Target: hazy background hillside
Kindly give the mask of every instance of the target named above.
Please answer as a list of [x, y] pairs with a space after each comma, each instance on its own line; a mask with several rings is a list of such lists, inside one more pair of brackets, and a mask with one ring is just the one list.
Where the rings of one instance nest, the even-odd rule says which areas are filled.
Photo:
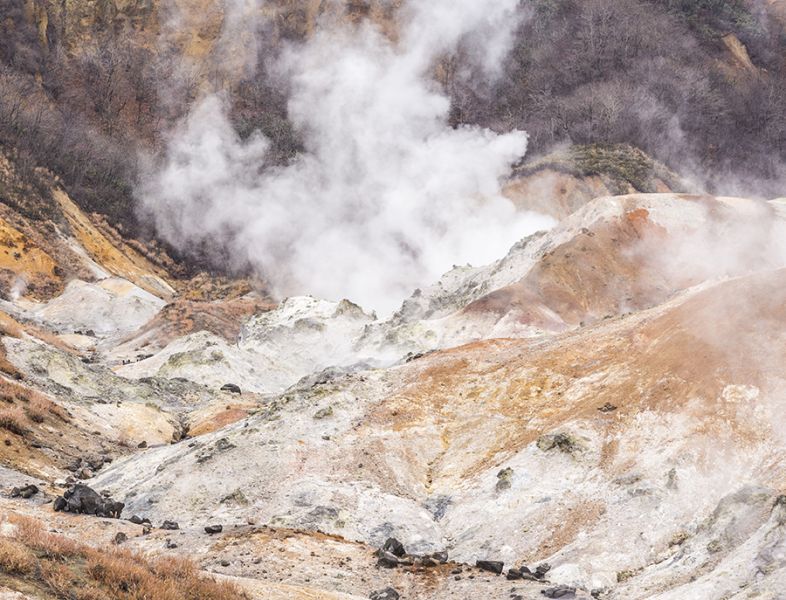
[[[567, 144], [631, 144], [684, 176], [690, 189], [779, 197], [786, 155], [786, 63], [782, 2], [774, 0], [522, 0], [519, 9], [528, 15], [517, 32], [515, 47], [503, 64], [504, 75], [489, 86], [459, 53], [444, 58], [436, 75], [452, 95], [452, 124], [481, 124], [499, 131], [522, 129], [531, 135], [527, 162]], [[319, 18], [356, 18], [367, 14], [390, 29], [389, 16], [396, 2], [281, 0], [266, 5], [274, 14], [255, 41], [259, 60], [226, 67], [237, 54], [219, 35], [229, 14], [219, 6], [193, 0], [167, 3], [154, 0], [52, 2], [48, 0], [0, 0], [0, 142], [22, 172], [43, 166], [58, 175], [81, 208], [106, 214], [130, 235], [152, 235], [135, 214], [132, 196], [142, 158], [161, 149], [164, 135], [203, 91], [225, 90], [230, 99], [232, 123], [242, 137], [260, 129], [275, 145], [269, 159], [285, 163], [301, 150], [301, 137], [287, 119], [287, 90], [269, 69], [272, 60], [286, 45], [306, 38]]]

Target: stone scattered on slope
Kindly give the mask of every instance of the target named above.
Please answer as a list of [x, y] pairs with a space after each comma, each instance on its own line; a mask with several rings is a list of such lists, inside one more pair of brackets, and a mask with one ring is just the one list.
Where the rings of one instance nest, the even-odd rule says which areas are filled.
[[374, 592], [369, 596], [370, 600], [400, 600], [400, 594], [393, 588], [389, 587], [375, 592]]
[[122, 511], [124, 507], [124, 503], [114, 501], [110, 498], [106, 498], [88, 486], [81, 484], [76, 484], [54, 500], [53, 508], [56, 512], [60, 511], [114, 518], [120, 518]]
[[30, 484], [20, 487], [13, 487], [8, 497], [14, 498], [19, 497], [24, 499], [28, 499], [32, 497], [39, 492], [39, 488], [34, 484]]
[[571, 598], [575, 597], [576, 593], [576, 588], [568, 586], [561, 585], [554, 587], [548, 588], [541, 591], [541, 594], [548, 598]]
[[501, 574], [504, 568], [504, 563], [500, 561], [478, 560], [476, 563], [476, 567], [482, 570], [487, 571], [494, 573], [498, 575]]

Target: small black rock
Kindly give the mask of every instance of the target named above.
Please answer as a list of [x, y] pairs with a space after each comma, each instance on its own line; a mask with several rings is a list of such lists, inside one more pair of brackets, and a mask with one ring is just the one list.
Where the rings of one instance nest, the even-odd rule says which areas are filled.
[[432, 554], [431, 555], [432, 558], [443, 564], [448, 562], [448, 553], [445, 551], [439, 551], [441, 552], [436, 552]]
[[397, 557], [403, 557], [406, 553], [404, 546], [397, 539], [393, 538], [388, 538], [381, 549], [392, 554]]
[[10, 497], [14, 498], [19, 497], [26, 499], [30, 498], [34, 495], [39, 492], [39, 488], [35, 484], [31, 484], [21, 487], [14, 487], [10, 493]]
[[124, 543], [128, 539], [126, 534], [123, 532], [118, 532], [114, 537], [113, 542], [116, 546], [117, 545]]
[[504, 567], [504, 563], [500, 561], [494, 561], [478, 560], [476, 563], [476, 567], [482, 570], [492, 572], [498, 575], [502, 573]]
[[235, 384], [231, 383], [228, 383], [221, 386], [220, 390], [229, 392], [237, 394], [241, 394], [241, 390], [239, 386]]
[[558, 586], [541, 590], [541, 594], [542, 594], [548, 598], [571, 598], [575, 596], [576, 588], [568, 586], [562, 585]]
[[177, 530], [179, 529], [179, 525], [178, 523], [173, 521], [165, 520], [162, 524], [160, 528], [160, 529], [165, 530]]
[[523, 578], [521, 571], [517, 569], [513, 568], [510, 568], [506, 576], [507, 580], [519, 580]]
[[216, 534], [222, 532], [223, 528], [221, 524], [217, 524], [215, 525], [211, 525], [205, 526], [204, 531], [209, 534]]
[[544, 563], [537, 566], [534, 573], [535, 576], [540, 579], [544, 577], [551, 569], [551, 565], [547, 563]]
[[397, 557], [393, 554], [384, 550], [380, 550], [378, 554], [377, 566], [388, 568], [395, 568], [399, 566], [399, 561]]
[[131, 523], [139, 525], [145, 525], [143, 524], [151, 525], [151, 521], [147, 518], [142, 518], [137, 515], [133, 515], [129, 520]]

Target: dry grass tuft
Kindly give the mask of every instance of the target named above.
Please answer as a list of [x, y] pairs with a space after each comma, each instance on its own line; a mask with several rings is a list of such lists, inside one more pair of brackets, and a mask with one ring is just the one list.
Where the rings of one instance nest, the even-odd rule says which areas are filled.
[[82, 553], [82, 549], [78, 543], [69, 538], [47, 532], [42, 527], [40, 522], [30, 518], [17, 515], [13, 515], [9, 519], [16, 527], [14, 538], [44, 558], [60, 560], [77, 557]]
[[29, 398], [25, 411], [28, 417], [33, 421], [37, 423], [42, 423], [47, 416], [55, 416], [63, 421], [67, 421], [68, 417], [64, 410], [58, 405], [38, 393], [32, 393]]
[[111, 597], [102, 590], [93, 586], [89, 586], [76, 590], [73, 592], [75, 600], [112, 600]]
[[26, 575], [34, 572], [37, 566], [38, 562], [32, 551], [24, 545], [16, 541], [5, 538], [0, 538], [0, 571], [8, 573]]
[[19, 339], [23, 336], [24, 330], [21, 324], [6, 313], [0, 311], [0, 336], [8, 336]]
[[15, 407], [8, 407], [0, 408], [0, 429], [4, 429], [12, 433], [22, 436], [27, 433], [27, 429], [25, 425], [26, 418], [24, 413], [20, 408], [13, 406]]
[[45, 421], [47, 416], [53, 416], [66, 423], [69, 419], [68, 413], [60, 406], [39, 392], [12, 381], [0, 377], [0, 400], [18, 408], [17, 403], [23, 404], [24, 414], [30, 421], [40, 424]]
[[71, 570], [66, 565], [50, 560], [42, 560], [39, 569], [41, 582], [59, 598], [71, 598], [71, 591], [73, 587], [73, 579]]
[[0, 371], [16, 380], [22, 380], [24, 377], [22, 373], [6, 358], [4, 351], [0, 355]]
[[[15, 573], [36, 584], [43, 586], [57, 597], [79, 600], [247, 600], [247, 596], [231, 584], [219, 582], [204, 576], [191, 561], [170, 558], [151, 561], [139, 554], [120, 548], [95, 549], [62, 536], [45, 532], [39, 521], [13, 514], [7, 519], [15, 525], [14, 541], [0, 537], [0, 569]], [[5, 567], [3, 548], [8, 547], [8, 565], [22, 565], [13, 569]]]

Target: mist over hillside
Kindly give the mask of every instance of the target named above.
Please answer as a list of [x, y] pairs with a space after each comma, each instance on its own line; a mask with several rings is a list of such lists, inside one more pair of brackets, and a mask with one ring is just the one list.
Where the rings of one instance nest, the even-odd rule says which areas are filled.
[[[509, 53], [498, 58], [492, 78], [473, 61], [475, 39], [469, 38], [434, 61], [434, 75], [450, 99], [450, 124], [482, 125], [500, 132], [527, 131], [530, 159], [567, 144], [631, 144], [690, 179], [691, 190], [730, 193], [746, 188], [764, 196], [778, 195], [784, 152], [784, 103], [783, 10], [777, 1], [567, 1], [531, 0], [517, 3]], [[81, 206], [126, 222], [132, 234], [148, 231], [134, 213], [132, 197], [140, 175], [140, 158], [163, 150], [169, 130], [209, 92], [226, 93], [230, 120], [241, 139], [261, 131], [272, 143], [267, 159], [285, 165], [304, 151], [303, 126], [289, 112], [290, 84], [275, 67], [282, 52], [309, 42], [318, 22], [341, 20], [362, 25], [367, 15], [389, 35], [396, 35], [396, 2], [285, 2], [199, 7], [185, 3], [69, 4], [4, 0], [1, 61], [0, 141], [13, 148], [20, 164], [45, 166], [59, 175]], [[223, 34], [234, 18], [244, 31]]]

